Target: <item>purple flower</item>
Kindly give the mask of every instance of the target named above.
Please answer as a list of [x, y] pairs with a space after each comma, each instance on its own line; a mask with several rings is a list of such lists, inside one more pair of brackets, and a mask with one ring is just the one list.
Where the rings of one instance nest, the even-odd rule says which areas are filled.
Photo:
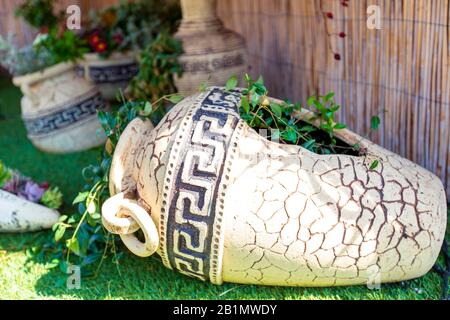
[[14, 172], [10, 180], [8, 180], [2, 188], [4, 190], [10, 193], [14, 194], [18, 194], [19, 190], [20, 182], [20, 177], [15, 173]]
[[33, 202], [38, 203], [42, 197], [45, 191], [45, 189], [40, 187], [39, 185], [31, 181], [27, 181], [24, 189], [19, 195], [24, 198], [28, 200]]

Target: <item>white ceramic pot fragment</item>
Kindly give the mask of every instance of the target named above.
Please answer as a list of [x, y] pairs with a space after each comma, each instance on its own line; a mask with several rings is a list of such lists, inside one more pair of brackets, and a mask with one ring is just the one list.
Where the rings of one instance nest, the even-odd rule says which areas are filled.
[[120, 89], [125, 90], [129, 82], [138, 73], [138, 65], [136, 55], [132, 52], [123, 53], [117, 52], [107, 58], [103, 58], [94, 53], [85, 54], [83, 62], [82, 60], [77, 67], [77, 73], [93, 83], [98, 87], [102, 95], [105, 99], [110, 101], [115, 99]]
[[230, 77], [235, 76], [241, 79], [244, 73], [248, 71], [245, 40], [241, 36], [236, 33], [224, 28], [222, 21], [217, 17], [216, 0], [182, 0], [181, 5], [183, 14], [183, 18], [179, 30], [175, 36], [182, 41], [184, 53], [178, 58], [183, 70], [182, 77], [175, 77], [175, 84], [179, 92], [186, 96], [195, 93], [202, 84], [209, 85], [221, 85], [227, 82]]
[[39, 231], [51, 228], [58, 220], [60, 216], [57, 211], [35, 203], [25, 200], [5, 191], [0, 190], [0, 233], [15, 233]]
[[[223, 281], [250, 284], [296, 286], [329, 286], [401, 281], [418, 277], [429, 271], [438, 256], [444, 237], [447, 217], [445, 193], [441, 181], [433, 174], [413, 163], [374, 144], [347, 130], [337, 130], [337, 137], [351, 145], [357, 142], [368, 152], [360, 157], [341, 155], [318, 155], [298, 146], [281, 144], [268, 141], [247, 125], [237, 113], [241, 95], [218, 88], [211, 88], [205, 92], [187, 98], [174, 107], [156, 128], [141, 120], [134, 120], [123, 133], [114, 155], [110, 178], [111, 199], [106, 202], [102, 210], [104, 226], [110, 231], [121, 235], [126, 245], [139, 256], [148, 256], [156, 246], [165, 266], [196, 278], [220, 285]], [[146, 231], [146, 243], [139, 243], [133, 233], [141, 227]], [[369, 169], [374, 158], [381, 162], [377, 168]], [[150, 216], [151, 220], [142, 217], [143, 210]]]
[[104, 101], [96, 87], [84, 79], [76, 75], [73, 63], [62, 63], [38, 72], [13, 79], [15, 85], [19, 86], [24, 96], [21, 102], [23, 118], [29, 138], [36, 147], [44, 151], [58, 153], [76, 152], [101, 145], [106, 140], [97, 117], [97, 110], [105, 106]]

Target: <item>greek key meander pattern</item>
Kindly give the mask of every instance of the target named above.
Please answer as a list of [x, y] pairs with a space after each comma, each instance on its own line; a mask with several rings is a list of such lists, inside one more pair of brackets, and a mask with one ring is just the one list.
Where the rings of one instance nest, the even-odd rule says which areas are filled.
[[239, 102], [239, 95], [222, 91], [218, 89], [213, 89], [205, 96], [200, 96], [200, 104], [196, 104], [187, 114], [181, 126], [182, 130], [174, 145], [174, 152], [175, 164], [169, 165], [169, 177], [166, 183], [170, 185], [169, 197], [163, 203], [162, 213], [167, 212], [165, 227], [166, 240], [162, 255], [163, 261], [167, 266], [184, 274], [204, 280], [210, 279], [214, 282], [220, 282], [219, 263], [220, 240], [221, 230], [217, 227], [222, 223], [220, 198], [219, 193], [224, 175], [225, 162], [232, 137], [238, 123], [237, 107]]
[[183, 72], [194, 72], [192, 73], [201, 72], [211, 72], [220, 70], [228, 68], [236, 67], [244, 65], [245, 61], [244, 57], [242, 53], [232, 54], [233, 55], [228, 54], [221, 56], [223, 57], [213, 59], [212, 61], [208, 60], [193, 61], [187, 60], [189, 61], [181, 61], [181, 65]]
[[28, 118], [24, 117], [25, 126], [29, 136], [33, 136], [33, 137], [49, 135], [58, 130], [61, 130], [92, 118], [96, 118], [97, 109], [101, 108], [104, 104], [103, 99], [98, 91], [94, 90], [83, 99], [70, 106], [58, 111], [40, 117]]
[[[139, 70], [138, 64], [134, 63], [130, 63], [122, 65], [102, 66], [96, 66], [98, 67], [90, 66], [89, 69], [89, 76], [92, 81], [97, 84], [108, 83], [127, 82], [131, 80], [135, 76]], [[84, 68], [81, 66], [77, 66], [77, 74], [84, 77]]]

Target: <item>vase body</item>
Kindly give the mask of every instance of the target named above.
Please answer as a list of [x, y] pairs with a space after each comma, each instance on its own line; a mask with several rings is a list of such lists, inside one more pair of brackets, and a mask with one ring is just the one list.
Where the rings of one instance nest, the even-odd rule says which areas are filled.
[[39, 231], [51, 228], [58, 220], [60, 215], [57, 211], [35, 203], [25, 200], [5, 191], [0, 190], [0, 233], [15, 233]]
[[115, 99], [120, 89], [125, 90], [129, 82], [138, 73], [138, 63], [135, 54], [131, 52], [123, 53], [117, 52], [119, 53], [113, 53], [109, 58], [103, 58], [94, 53], [85, 54], [84, 60], [80, 62], [76, 69], [78, 74], [96, 85], [101, 93], [104, 99], [111, 101]]
[[247, 58], [245, 42], [241, 36], [225, 28], [216, 13], [216, 0], [182, 0], [181, 2], [183, 17], [180, 27], [176, 35], [176, 37], [182, 41], [184, 53], [179, 58], [183, 73], [180, 77], [175, 76], [175, 83], [179, 92], [186, 96], [195, 93], [201, 84], [212, 85], [224, 85], [230, 77], [235, 76], [241, 79], [243, 74], [247, 71]]
[[36, 73], [14, 78], [14, 84], [20, 87], [24, 96], [21, 101], [22, 115], [27, 131], [28, 137], [36, 147], [43, 151], [58, 153], [76, 152], [101, 145], [106, 139], [97, 118], [97, 109], [104, 107], [104, 101], [96, 87], [76, 74], [73, 63], [62, 63]]
[[[187, 98], [174, 107], [156, 128], [141, 120], [134, 120], [124, 132], [115, 151], [110, 178], [111, 202], [131, 201], [149, 215], [157, 231], [157, 251], [165, 266], [190, 276], [218, 284], [229, 282], [249, 284], [295, 286], [322, 286], [351, 285], [401, 281], [421, 276], [430, 270], [438, 256], [444, 237], [447, 217], [445, 193], [441, 181], [433, 174], [413, 163], [376, 145], [348, 130], [338, 130], [335, 136], [353, 146], [357, 141], [367, 152], [361, 157], [342, 155], [318, 155], [298, 146], [281, 144], [268, 141], [247, 125], [238, 114], [240, 95], [217, 88], [210, 88], [205, 92]], [[106, 202], [102, 212], [104, 224], [112, 232], [129, 235], [139, 227], [130, 223], [125, 227], [111, 228], [111, 204]], [[375, 169], [369, 168], [375, 158], [381, 164]], [[126, 194], [134, 200], [125, 200], [120, 194]]]

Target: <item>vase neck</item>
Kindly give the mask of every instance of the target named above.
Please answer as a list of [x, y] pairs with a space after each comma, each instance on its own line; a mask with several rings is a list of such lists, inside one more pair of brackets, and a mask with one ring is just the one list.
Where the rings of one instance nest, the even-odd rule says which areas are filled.
[[216, 29], [220, 29], [223, 25], [217, 14], [216, 4], [217, 4], [216, 0], [181, 0], [181, 4], [183, 16], [179, 32], [180, 33], [196, 31], [201, 31], [206, 30], [211, 31]]

